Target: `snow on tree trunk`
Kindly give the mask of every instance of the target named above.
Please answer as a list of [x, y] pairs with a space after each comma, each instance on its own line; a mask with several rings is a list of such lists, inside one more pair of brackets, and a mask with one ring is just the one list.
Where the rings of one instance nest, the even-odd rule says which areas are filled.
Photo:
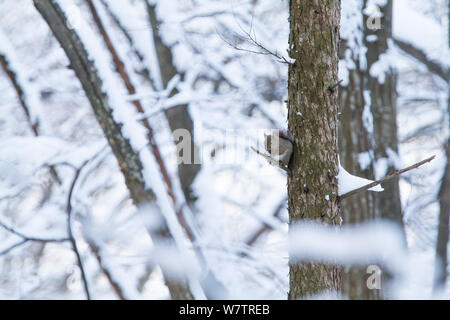
[[[133, 148], [130, 139], [123, 135], [123, 124], [116, 121], [113, 108], [110, 103], [114, 99], [109, 99], [103, 88], [103, 83], [95, 67], [77, 33], [68, 27], [67, 18], [55, 0], [34, 0], [35, 6], [47, 23], [64, 50], [71, 63], [71, 67], [75, 72], [80, 81], [97, 119], [114, 154], [125, 179], [126, 185], [135, 204], [139, 206], [150, 202], [154, 202], [156, 197], [154, 192], [147, 187], [143, 172], [143, 164], [138, 153]], [[187, 284], [183, 280], [175, 279], [163, 266], [162, 271], [166, 284], [173, 299], [192, 299], [193, 296]], [[162, 245], [175, 246], [175, 242], [163, 217], [161, 216], [161, 226], [151, 234], [153, 240], [157, 245], [160, 241]]]
[[[183, 104], [174, 106], [165, 110], [165, 114], [172, 132], [178, 129], [183, 129], [188, 131], [191, 138], [190, 147], [191, 163], [185, 163], [183, 162], [178, 164], [178, 174], [183, 192], [187, 201], [191, 204], [196, 200], [196, 196], [192, 191], [192, 185], [194, 180], [201, 168], [200, 163], [195, 163], [196, 155], [199, 151], [195, 143], [194, 134], [194, 124], [190, 114], [189, 109], [187, 104]], [[161, 78], [159, 82], [165, 87], [156, 89], [161, 90], [166, 88], [171, 80], [179, 73], [174, 65], [171, 49], [163, 43], [163, 41], [159, 34], [159, 23], [156, 13], [156, 6], [150, 4], [146, 1], [149, 18], [151, 24], [156, 53], [158, 60]], [[179, 91], [175, 88], [169, 95], [169, 97], [176, 95]], [[177, 154], [180, 160], [183, 158], [183, 155]]]
[[[387, 57], [390, 42], [392, 38], [392, 0], [388, 0], [385, 5], [378, 7], [382, 15], [380, 27], [371, 24], [368, 16], [364, 15], [364, 44], [367, 49], [366, 56], [367, 64], [364, 87], [367, 93], [365, 102], [370, 108], [373, 119], [374, 156], [376, 178], [378, 179], [396, 170], [395, 160], [398, 150], [396, 115], [396, 101], [397, 97], [396, 88], [396, 74]], [[383, 185], [384, 192], [375, 195], [375, 208], [377, 217], [388, 219], [403, 226], [399, 185], [399, 177]], [[368, 7], [370, 1], [364, 0], [364, 8]]]
[[[388, 0], [377, 9], [381, 14], [380, 26], [370, 24], [370, 16], [364, 15], [364, 44], [367, 49], [366, 53], [367, 67], [365, 71], [365, 81], [364, 88], [366, 104], [370, 109], [373, 124], [374, 162], [375, 178], [378, 179], [396, 170], [396, 165], [398, 149], [396, 105], [397, 96], [396, 89], [397, 76], [394, 68], [389, 60], [389, 44], [392, 40], [392, 0]], [[398, 224], [403, 231], [403, 219], [400, 196], [399, 176], [382, 185], [385, 191], [374, 195], [375, 201], [375, 214], [376, 218], [386, 219]], [[386, 282], [392, 277], [385, 269], [383, 275], [381, 295], [385, 295]], [[363, 7], [367, 9], [369, 5], [374, 6], [373, 2], [365, 0]], [[406, 237], [403, 233], [404, 242], [406, 246]]]
[[[288, 94], [288, 127], [294, 138], [294, 150], [291, 165], [291, 173], [288, 179], [289, 213], [290, 223], [305, 219], [319, 221], [337, 226], [340, 222], [339, 207], [337, 199], [338, 185], [336, 177], [338, 173], [337, 128], [338, 98], [337, 94], [338, 76], [338, 52], [340, 9], [340, 0], [318, 0], [312, 1], [290, 0], [290, 56], [296, 61], [289, 66]], [[341, 287], [341, 271], [337, 266], [314, 263], [295, 263], [291, 256], [290, 261], [290, 282], [289, 299], [295, 299], [327, 291], [336, 292]]]
[[[339, 70], [343, 82], [339, 89], [339, 105], [340, 109], [339, 124], [339, 152], [341, 165], [348, 170], [351, 174], [369, 179], [374, 179], [373, 164], [372, 160], [373, 156], [372, 132], [366, 125], [367, 113], [364, 94], [364, 68], [365, 64], [361, 57], [363, 50], [363, 18], [362, 14], [363, 6], [363, 0], [355, 0], [342, 3], [342, 18], [346, 24], [345, 29], [340, 32], [342, 40], [339, 47], [341, 63], [340, 68], [346, 70]], [[353, 224], [366, 222], [375, 218], [374, 194], [370, 192], [362, 192], [342, 201], [343, 224]], [[366, 283], [367, 276], [366, 267], [350, 266], [344, 269], [342, 283], [343, 294], [350, 299], [376, 299], [378, 295], [378, 290], [369, 290]]]

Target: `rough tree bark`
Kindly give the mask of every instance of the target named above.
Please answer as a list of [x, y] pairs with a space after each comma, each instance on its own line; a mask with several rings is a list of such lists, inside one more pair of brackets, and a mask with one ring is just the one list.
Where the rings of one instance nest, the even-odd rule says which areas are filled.
[[[102, 88], [102, 82], [96, 70], [76, 32], [68, 28], [67, 19], [58, 4], [52, 0], [34, 0], [34, 5], [47, 23], [64, 50], [71, 63], [71, 67], [75, 72], [80, 81], [96, 117], [117, 160], [131, 197], [136, 205], [140, 206], [155, 200], [155, 193], [150, 189], [146, 188], [142, 171], [143, 167], [138, 153], [134, 151], [129, 141], [121, 132], [121, 124], [115, 121], [111, 107], [108, 102], [108, 98]], [[173, 279], [164, 268], [162, 270], [165, 282], [173, 299], [192, 299], [193, 296], [185, 282]], [[151, 237], [156, 243], [160, 242], [166, 245], [176, 245], [161, 214], [162, 226], [156, 231], [152, 231]]]
[[[340, 12], [340, 0], [316, 0], [312, 1], [290, 0], [290, 56], [296, 61], [289, 66], [288, 95], [288, 127], [294, 138], [294, 150], [290, 166], [291, 172], [288, 178], [289, 216], [291, 224], [304, 219], [313, 220], [335, 225], [340, 223], [340, 212], [337, 197], [338, 191], [336, 177], [338, 173], [337, 130], [338, 98], [337, 94], [338, 78], [337, 73]], [[336, 266], [305, 262], [298, 263], [290, 256], [290, 281], [289, 300], [310, 296], [324, 291], [335, 292], [341, 288], [341, 269]]]

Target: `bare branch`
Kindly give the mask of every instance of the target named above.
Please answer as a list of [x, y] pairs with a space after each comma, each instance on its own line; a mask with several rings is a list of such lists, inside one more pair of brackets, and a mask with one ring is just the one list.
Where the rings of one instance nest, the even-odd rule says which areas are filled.
[[265, 159], [272, 165], [277, 167], [283, 170], [288, 173], [289, 173], [289, 169], [286, 167], [279, 164], [279, 161], [276, 160], [269, 156], [258, 150], [253, 147], [250, 147], [251, 149], [252, 150]]
[[69, 241], [69, 238], [40, 238], [28, 236], [16, 230], [12, 227], [8, 225], [1, 221], [0, 222], [0, 227], [21, 238], [26, 241], [43, 242], [64, 242]]
[[222, 35], [218, 31], [217, 33], [221, 39], [234, 49], [251, 53], [263, 55], [270, 55], [276, 58], [278, 62], [283, 63], [290, 65], [294, 64], [276, 51], [271, 50], [267, 48], [259, 42], [257, 41], [255, 37], [250, 34], [252, 33], [242, 30], [245, 35], [248, 38], [246, 39], [236, 34], [238, 38], [247, 42], [258, 49], [260, 49], [259, 51], [242, 48], [237, 45], [232, 43], [228, 40]]
[[413, 169], [415, 169], [419, 167], [428, 162], [432, 161], [435, 157], [435, 155], [431, 156], [433, 157], [428, 158], [401, 170], [398, 170], [391, 174], [379, 180], [373, 182], [364, 186], [351, 191], [344, 194], [338, 197], [339, 200], [341, 200], [356, 194], [362, 191], [369, 189], [389, 180], [397, 176]]
[[72, 249], [75, 254], [77, 259], [77, 263], [81, 273], [81, 276], [86, 296], [88, 300], [91, 300], [91, 297], [88, 284], [86, 273], [84, 269], [80, 253], [77, 245], [76, 240], [73, 234], [72, 225], [72, 198], [75, 186], [82, 170], [84, 166], [89, 162], [87, 161], [81, 165], [81, 167], [76, 170], [68, 193], [66, 209], [67, 215], [67, 230], [72, 247]]
[[21, 246], [29, 241], [27, 240], [21, 240], [21, 241], [7, 248], [2, 251], [0, 251], [0, 256], [4, 255], [8, 253], [14, 249]]

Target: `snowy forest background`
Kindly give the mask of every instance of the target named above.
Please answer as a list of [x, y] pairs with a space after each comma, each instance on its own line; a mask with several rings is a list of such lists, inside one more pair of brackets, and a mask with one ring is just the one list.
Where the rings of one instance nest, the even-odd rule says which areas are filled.
[[[30, 0], [0, 0], [0, 201], [0, 299], [168, 299], [180, 290], [178, 282], [186, 281], [194, 298], [286, 299], [289, 288], [289, 251], [301, 259], [334, 261], [342, 265], [365, 264], [389, 265], [391, 274], [386, 298], [450, 298], [446, 269], [443, 282], [435, 279], [436, 270], [445, 265], [436, 258], [439, 219], [442, 204], [450, 195], [440, 192], [448, 158], [449, 114], [449, 3], [445, 0], [342, 0], [341, 37], [345, 42], [339, 65], [340, 92], [347, 92], [353, 71], [366, 68], [367, 42], [376, 43], [378, 36], [364, 37], [364, 17], [381, 17], [377, 8], [392, 5], [392, 37], [387, 39], [388, 50], [370, 66], [369, 74], [383, 84], [387, 74], [394, 75], [396, 137], [397, 152], [389, 148], [383, 158], [374, 157], [374, 150], [353, 150], [354, 163], [341, 153], [341, 164], [349, 173], [369, 179], [377, 179], [435, 154], [433, 162], [399, 176], [402, 224], [377, 221], [361, 226], [348, 226], [344, 217], [341, 234], [324, 227], [303, 225], [288, 236], [286, 174], [248, 149], [261, 144], [265, 132], [286, 127], [288, 66], [289, 0], [53, 0], [67, 17], [66, 26], [78, 35], [103, 84], [104, 91], [116, 119], [122, 123], [122, 132], [142, 160], [144, 183], [154, 191], [151, 203], [135, 207], [138, 194], [132, 195], [121, 170], [69, 59], [39, 11]], [[202, 160], [198, 166], [177, 166], [176, 149], [171, 132], [181, 123], [190, 127]], [[372, 113], [369, 96], [377, 93], [366, 90], [360, 94], [365, 100], [356, 112], [369, 135], [380, 122], [389, 121]], [[158, 241], [150, 235], [161, 226], [160, 215], [167, 221], [171, 241]], [[349, 128], [357, 136], [358, 130], [342, 112], [339, 135]], [[348, 289], [339, 298], [358, 298], [358, 294]], [[393, 197], [389, 187], [383, 183], [385, 197]], [[147, 136], [150, 127], [154, 137], [149, 149]], [[344, 143], [340, 135], [340, 152], [344, 152]], [[376, 198], [383, 193], [367, 192]], [[330, 298], [325, 293], [313, 298]], [[407, 248], [401, 243], [406, 236]]]

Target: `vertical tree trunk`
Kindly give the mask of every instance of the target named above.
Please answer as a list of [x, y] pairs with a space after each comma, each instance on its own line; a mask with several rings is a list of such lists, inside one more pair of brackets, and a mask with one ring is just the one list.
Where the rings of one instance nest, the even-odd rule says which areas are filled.
[[[290, 56], [296, 61], [289, 68], [289, 98], [288, 125], [294, 139], [294, 150], [290, 166], [291, 172], [288, 179], [289, 213], [290, 223], [305, 219], [318, 221], [334, 225], [340, 223], [339, 207], [337, 200], [337, 177], [338, 172], [337, 135], [337, 107], [338, 103], [337, 88], [338, 50], [340, 11], [340, 0], [316, 0], [312, 1], [290, 0]], [[316, 263], [306, 263], [296, 264], [292, 256], [290, 262], [290, 281], [289, 300], [305, 297], [325, 291], [337, 292], [341, 284], [341, 270], [335, 266]]]
[[[433, 290], [436, 292], [445, 289], [447, 276], [448, 258], [447, 250], [449, 237], [449, 226], [450, 204], [450, 78], [449, 81], [449, 85], [447, 107], [448, 135], [445, 147], [446, 157], [446, 164], [444, 173], [441, 184], [439, 195], [439, 200], [440, 208], [438, 230], [437, 237], [436, 252], [435, 273], [434, 286]], [[450, 1], [448, 1], [448, 45], [450, 49]]]
[[[153, 191], [146, 187], [142, 171], [143, 167], [138, 153], [132, 147], [129, 141], [122, 133], [121, 124], [115, 121], [112, 109], [108, 101], [108, 97], [102, 88], [102, 81], [98, 74], [96, 69], [77, 34], [74, 30], [68, 28], [67, 19], [58, 4], [52, 0], [34, 0], [35, 6], [49, 26], [70, 60], [72, 68], [80, 81], [97, 119], [112, 150], [117, 160], [133, 202], [138, 206], [155, 201], [155, 195]], [[163, 277], [173, 299], [193, 299], [193, 296], [186, 282], [179, 279], [174, 279], [166, 269], [162, 268]], [[152, 240], [155, 244], [170, 245], [175, 246], [175, 242], [169, 230], [164, 218], [161, 213], [161, 226], [156, 230], [151, 231]]]
[[[375, 165], [382, 158], [389, 159], [389, 150], [398, 153], [398, 146], [396, 116], [396, 101], [397, 97], [396, 88], [396, 75], [394, 69], [383, 70], [384, 74], [382, 78], [371, 75], [371, 70], [375, 63], [379, 62], [388, 51], [388, 42], [392, 37], [392, 0], [388, 0], [384, 6], [380, 7], [382, 18], [381, 28], [372, 29], [367, 21], [369, 17], [364, 15], [364, 45], [367, 49], [366, 57], [367, 63], [367, 67], [365, 71], [365, 83], [364, 88], [370, 92], [370, 101], [365, 101], [370, 107], [373, 116], [374, 154]], [[375, 194], [375, 208], [377, 217], [390, 220], [403, 226], [403, 219], [401, 207], [399, 184], [399, 178], [397, 177], [387, 183], [383, 184], [384, 192]], [[394, 163], [388, 160], [387, 172], [392, 172], [396, 170]], [[364, 0], [364, 7], [366, 7], [368, 0]], [[375, 41], [369, 37], [376, 37]]]
[[[355, 48], [348, 47], [347, 43], [355, 39], [342, 39], [339, 50], [340, 59], [345, 59], [345, 54], [351, 53], [351, 58], [354, 63], [354, 69], [348, 70], [348, 83], [339, 88], [340, 115], [339, 122], [339, 152], [341, 165], [354, 175], [370, 179], [374, 178], [372, 157], [373, 149], [371, 128], [367, 128], [367, 124], [364, 119], [366, 102], [364, 94], [365, 74], [364, 66], [360, 60], [359, 50], [363, 49], [363, 43], [357, 43]], [[363, 192], [341, 201], [343, 224], [354, 224], [366, 222], [375, 219], [375, 207], [374, 192]], [[378, 299], [378, 291], [369, 289], [366, 282], [368, 275], [364, 266], [346, 266], [343, 271], [342, 292], [348, 299]], [[359, 157], [363, 152], [367, 159], [362, 166]], [[363, 30], [359, 28], [353, 33], [360, 33], [364, 37]], [[363, 11], [363, 1], [361, 0], [359, 10]], [[361, 27], [364, 22], [361, 15]], [[355, 35], [356, 39], [360, 37]]]
[[[397, 76], [394, 69], [390, 67], [386, 70], [374, 72], [375, 64], [380, 62], [388, 51], [389, 43], [392, 39], [392, 12], [393, 6], [392, 0], [387, 0], [384, 6], [379, 7], [382, 16], [380, 27], [372, 28], [368, 16], [364, 15], [364, 45], [367, 49], [366, 57], [367, 63], [367, 67], [365, 71], [365, 88], [370, 94], [366, 103], [370, 108], [373, 119], [374, 163], [374, 168], [380, 165], [380, 161], [387, 161], [387, 165], [386, 172], [381, 175], [395, 171], [396, 169], [392, 156], [398, 153], [397, 125], [396, 120], [396, 105], [397, 95], [396, 88]], [[398, 224], [403, 232], [403, 239], [405, 247], [406, 245], [406, 236], [404, 232], [403, 218], [401, 204], [399, 184], [399, 176], [383, 184], [384, 191], [379, 193], [374, 194], [375, 202], [375, 214], [376, 218], [385, 219], [394, 223]], [[392, 275], [384, 269], [382, 280], [382, 286], [380, 294], [386, 296], [386, 288]], [[364, 0], [364, 8], [366, 7], [369, 0]], [[375, 40], [371, 39], [372, 36]]]
[[[438, 228], [436, 250], [435, 276], [434, 287], [434, 291], [444, 290], [447, 278], [448, 256], [447, 251], [449, 236], [449, 226], [450, 204], [450, 136], [447, 140], [445, 148], [446, 152], [446, 164], [444, 174], [442, 178], [439, 194], [439, 200], [440, 208]], [[450, 92], [449, 90], [448, 107], [448, 113], [450, 116]], [[450, 132], [450, 125], [449, 130]]]
[[[195, 143], [194, 134], [194, 125], [189, 110], [188, 105], [184, 104], [165, 109], [165, 112], [170, 128], [173, 132], [178, 129], [183, 129], [190, 133], [191, 140], [190, 145], [191, 163], [178, 163], [178, 173], [182, 189], [186, 199], [190, 205], [197, 199], [192, 190], [192, 184], [194, 180], [201, 168], [200, 163], [195, 163], [195, 159], [199, 159], [198, 155], [198, 149]], [[147, 9], [152, 29], [154, 43], [158, 60], [161, 77], [161, 81], [164, 88], [156, 88], [159, 90], [166, 88], [170, 80], [175, 76], [179, 74], [174, 64], [171, 50], [162, 40], [159, 34], [159, 27], [160, 23], [156, 14], [156, 5], [150, 3], [146, 0]], [[171, 97], [179, 92], [176, 88], [170, 94]], [[180, 160], [183, 155], [177, 155]], [[175, 141], [177, 144], [179, 141]]]
[[[359, 154], [364, 153], [368, 155], [372, 149], [370, 135], [365, 126], [363, 121], [364, 99], [362, 90], [363, 74], [359, 67], [359, 61], [355, 59], [356, 68], [349, 71], [349, 82], [347, 86], [341, 87], [339, 91], [340, 101], [339, 142], [339, 150], [341, 165], [354, 175], [364, 177], [368, 179], [374, 179], [372, 162], [366, 167], [361, 167], [358, 157]], [[343, 200], [341, 204], [342, 208], [343, 224], [354, 224], [366, 222], [375, 218], [374, 194], [371, 192], [361, 192], [361, 193]], [[367, 275], [365, 267], [349, 266], [344, 269], [343, 275], [342, 286], [343, 294], [350, 299], [376, 299], [378, 295], [376, 290], [369, 290], [366, 283]]]

